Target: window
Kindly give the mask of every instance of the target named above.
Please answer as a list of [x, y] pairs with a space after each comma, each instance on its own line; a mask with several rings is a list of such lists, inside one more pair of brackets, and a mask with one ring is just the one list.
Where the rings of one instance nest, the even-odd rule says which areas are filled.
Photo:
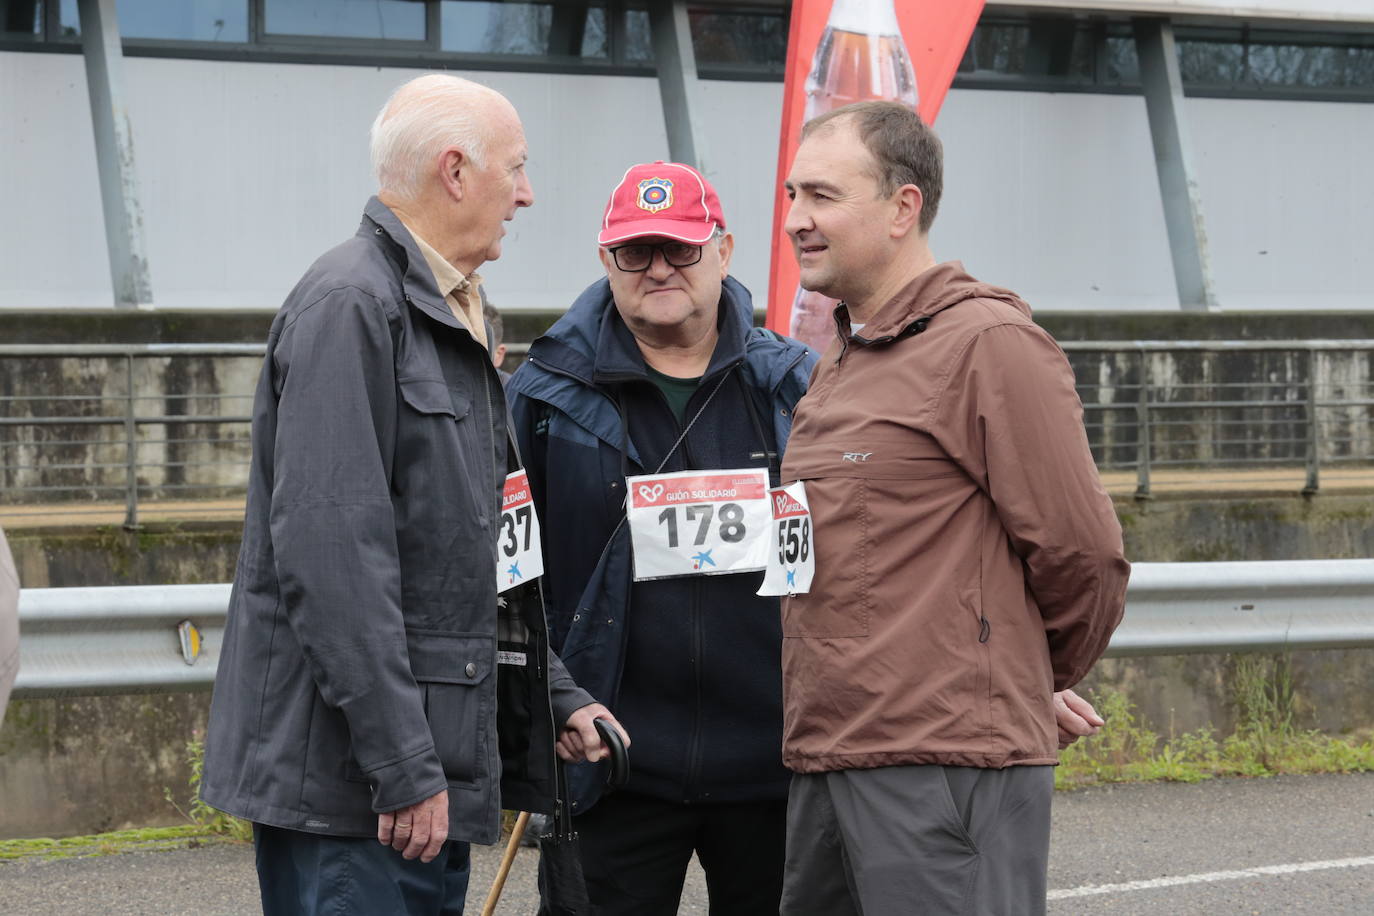
[[[1179, 25], [1174, 28], [1182, 80], [1189, 93], [1263, 95], [1268, 92], [1306, 90], [1321, 96], [1323, 90], [1363, 90], [1359, 97], [1368, 98], [1374, 87], [1374, 33], [1327, 34], [1323, 33]], [[979, 22], [960, 65], [956, 85], [1015, 85], [1009, 76], [1043, 87], [1056, 80], [1066, 88], [1132, 88], [1139, 86], [1139, 65], [1134, 37], [1128, 23], [1036, 17], [1018, 19], [989, 16]]]
[[193, 4], [182, 0], [119, 0], [116, 5], [121, 35], [131, 38], [243, 43], [248, 41], [248, 5], [246, 0], [197, 0]]
[[713, 8], [688, 11], [694, 49], [699, 67], [726, 65], [784, 73], [788, 30], [786, 17], [776, 12], [737, 12]]
[[0, 34], [7, 38], [36, 40], [42, 37], [44, 29], [44, 0], [0, 0]]
[[485, 54], [542, 55], [605, 59], [609, 51], [606, 10], [602, 3], [505, 3], [488, 0], [445, 0], [440, 7], [441, 48], [446, 51]]
[[426, 37], [426, 4], [409, 0], [264, 0], [264, 32], [268, 34], [356, 39], [408, 40], [423, 41]]
[[1342, 89], [1374, 87], [1374, 36], [1347, 35], [1323, 37], [1237, 29], [1219, 34], [1214, 30], [1179, 38], [1180, 71], [1186, 84], [1198, 87], [1224, 88], [1228, 87]]
[[[127, 53], [414, 67], [651, 74], [656, 56], [646, 0], [119, 0], [115, 5]], [[1184, 89], [1191, 95], [1304, 98], [1374, 101], [1374, 29], [1339, 32], [1183, 21], [1174, 28]], [[1018, 13], [997, 7], [980, 19], [958, 68], [955, 86], [1060, 91], [1139, 92], [1139, 65], [1130, 21], [1093, 14]], [[783, 0], [688, 0], [688, 16], [699, 75], [709, 79], [782, 79], [785, 67], [789, 5]], [[59, 42], [68, 50], [80, 33], [77, 0], [0, 0], [0, 46], [31, 51]], [[219, 53], [214, 44], [237, 46]]]
[[[120, 0], [115, 5], [121, 37], [129, 39], [145, 39], [244, 43], [248, 41], [248, 0], [198, 0], [192, 3], [181, 0]], [[77, 0], [48, 0], [59, 4], [58, 21], [61, 38], [78, 38], [81, 32]]]

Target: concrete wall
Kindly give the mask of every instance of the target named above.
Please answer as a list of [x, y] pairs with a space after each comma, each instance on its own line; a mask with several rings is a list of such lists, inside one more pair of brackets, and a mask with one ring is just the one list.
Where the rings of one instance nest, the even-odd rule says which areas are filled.
[[[356, 230], [362, 205], [374, 189], [367, 162], [366, 131], [389, 91], [418, 71], [392, 68], [127, 58], [125, 69], [155, 301], [163, 305], [197, 307], [275, 307], [313, 258]], [[932, 240], [939, 257], [962, 259], [973, 274], [1019, 291], [1042, 309], [1157, 309], [1177, 306], [1144, 103], [1137, 95], [952, 90], [939, 119], [948, 162], [945, 195]], [[1190, 99], [1185, 102], [1220, 301], [1226, 309], [1366, 309], [1374, 305], [1360, 262], [1374, 243], [1374, 175], [1365, 165], [1374, 134], [1368, 106], [1355, 103]], [[506, 308], [564, 308], [597, 273], [592, 238], [608, 192], [628, 164], [668, 157], [657, 82], [651, 78], [487, 72], [466, 74], [507, 94], [522, 114], [529, 139], [536, 206], [513, 221], [502, 259], [484, 269], [494, 301]], [[111, 295], [82, 57], [72, 54], [0, 52], [0, 122], [9, 128], [0, 146], [0, 198], [13, 218], [0, 223], [0, 307], [90, 307], [110, 305]], [[707, 173], [717, 185], [737, 239], [735, 273], [762, 301], [766, 291], [782, 85], [778, 83], [702, 81]]]
[[[178, 823], [179, 814], [163, 799], [163, 788], [174, 789], [184, 807], [188, 772], [183, 756], [184, 742], [205, 730], [208, 694], [182, 695], [31, 700], [14, 702], [0, 730], [0, 837], [74, 834], [127, 826]], [[1374, 502], [1367, 496], [1322, 496], [1317, 498], [1217, 499], [1188, 498], [1118, 503], [1129, 557], [1135, 561], [1194, 561], [1374, 557]], [[204, 524], [129, 532], [116, 529], [15, 531], [9, 535], [22, 581], [26, 587], [228, 581], [232, 574], [239, 532], [236, 526]], [[1082, 689], [1112, 686], [1125, 690], [1157, 733], [1179, 733], [1210, 724], [1224, 735], [1234, 722], [1233, 656], [1191, 656], [1104, 661], [1090, 674]], [[1302, 651], [1291, 655], [1294, 684], [1300, 702], [1298, 725], [1337, 733], [1374, 728], [1374, 651]]]

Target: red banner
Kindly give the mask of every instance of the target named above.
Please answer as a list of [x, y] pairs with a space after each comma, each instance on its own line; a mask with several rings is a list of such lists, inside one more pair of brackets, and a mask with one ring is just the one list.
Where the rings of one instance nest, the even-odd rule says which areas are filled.
[[985, 3], [981, 0], [793, 0], [788, 50], [774, 220], [767, 325], [772, 330], [797, 337], [822, 350], [832, 337], [831, 300], [805, 293], [795, 322], [792, 309], [798, 300], [798, 269], [790, 240], [783, 230], [789, 203], [783, 185], [794, 158], [802, 125], [811, 117], [856, 101], [883, 98], [912, 104], [927, 123], [933, 124]]

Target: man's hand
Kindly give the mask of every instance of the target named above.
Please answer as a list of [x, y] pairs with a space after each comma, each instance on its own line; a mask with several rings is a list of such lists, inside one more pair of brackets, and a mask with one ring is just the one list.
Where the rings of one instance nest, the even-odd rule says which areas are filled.
[[595, 703], [577, 709], [569, 718], [559, 734], [556, 747], [559, 757], [566, 762], [579, 762], [583, 760], [594, 762], [608, 756], [610, 752], [603, 743], [592, 722], [599, 718], [609, 721], [619, 733], [627, 749], [631, 743], [626, 731], [603, 705]]
[[1058, 741], [1059, 749], [1064, 750], [1080, 737], [1095, 735], [1105, 722], [1096, 712], [1091, 704], [1071, 690], [1053, 693], [1053, 701], [1058, 731]]
[[404, 859], [414, 859], [418, 856], [423, 863], [429, 863], [437, 856], [448, 836], [448, 798], [446, 789], [412, 806], [380, 814], [378, 818], [378, 839], [380, 843], [401, 852]]

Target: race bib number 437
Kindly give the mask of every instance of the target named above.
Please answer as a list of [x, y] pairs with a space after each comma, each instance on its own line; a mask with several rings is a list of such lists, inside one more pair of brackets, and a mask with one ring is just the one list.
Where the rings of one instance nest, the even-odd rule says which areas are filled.
[[496, 570], [498, 593], [542, 575], [543, 571], [539, 523], [534, 509], [528, 477], [524, 469], [509, 474], [504, 485], [500, 522], [497, 534], [497, 566]]
[[697, 575], [712, 575], [761, 570], [767, 564], [767, 528], [771, 520], [766, 469], [745, 469], [716, 471], [692, 471], [627, 478], [629, 505], [627, 515], [631, 530], [636, 580]]

